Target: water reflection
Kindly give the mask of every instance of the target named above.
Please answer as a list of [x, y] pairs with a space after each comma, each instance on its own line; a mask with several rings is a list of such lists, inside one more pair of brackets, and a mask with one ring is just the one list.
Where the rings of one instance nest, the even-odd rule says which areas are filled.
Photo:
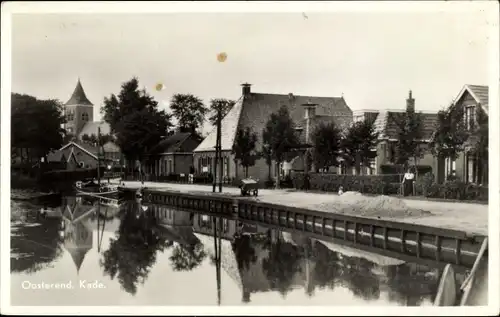
[[[333, 243], [311, 238], [307, 235], [263, 227], [233, 219], [217, 218], [201, 214], [175, 210], [157, 205], [144, 205], [138, 200], [121, 203], [76, 197], [64, 197], [60, 207], [53, 209], [42, 219], [37, 219], [35, 206], [30, 216], [21, 221], [15, 219], [12, 223], [11, 270], [13, 274], [22, 274], [23, 279], [40, 276], [54, 280], [64, 274], [71, 279], [82, 275], [107, 282], [107, 287], [95, 298], [74, 296], [70, 299], [72, 304], [152, 304], [165, 305], [188, 304], [214, 304], [223, 305], [247, 304], [336, 305], [384, 304], [416, 306], [429, 304], [437, 290], [439, 271], [413, 264], [381, 265], [360, 256], [348, 256], [336, 251]], [[13, 299], [24, 303], [49, 305], [57, 301], [54, 296], [44, 295], [32, 298], [19, 291], [13, 293]], [[179, 280], [170, 291], [170, 296], [163, 296], [165, 282]], [[66, 257], [74, 264], [72, 273], [68, 273]], [[27, 206], [16, 206], [18, 212], [26, 212]], [[53, 265], [57, 272], [49, 271]], [[181, 279], [175, 276], [183, 274]]]

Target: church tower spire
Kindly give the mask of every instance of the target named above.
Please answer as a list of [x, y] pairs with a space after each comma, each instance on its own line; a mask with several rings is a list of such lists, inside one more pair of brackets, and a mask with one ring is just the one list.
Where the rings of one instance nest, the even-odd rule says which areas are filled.
[[87, 123], [93, 122], [93, 105], [87, 97], [84, 90], [79, 77], [75, 88], [69, 100], [65, 104], [65, 113], [67, 122], [66, 126], [67, 132], [68, 132], [78, 139], [79, 139], [79, 135], [82, 130]]
[[66, 103], [65, 105], [87, 105], [93, 106], [93, 105], [88, 99], [83, 88], [79, 77], [77, 83], [77, 84], [70, 98]]

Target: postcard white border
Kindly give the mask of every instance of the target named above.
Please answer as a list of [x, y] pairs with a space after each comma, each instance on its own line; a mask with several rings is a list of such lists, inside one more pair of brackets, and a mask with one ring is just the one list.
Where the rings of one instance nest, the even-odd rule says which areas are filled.
[[[297, 2], [274, 1], [258, 2], [235, 1], [219, 1], [215, 2], [33, 2], [29, 3], [15, 2], [2, 2], [1, 39], [2, 46], [1, 63], [1, 185], [1, 265], [1, 314], [12, 314], [56, 315], [61, 314], [119, 314], [130, 315], [134, 314], [147, 315], [153, 314], [198, 315], [229, 314], [235, 315], [400, 315], [480, 315], [495, 314], [499, 312], [499, 252], [489, 253], [490, 269], [489, 307], [448, 307], [444, 308], [428, 307], [397, 307], [353, 307], [283, 307], [279, 306], [259, 307], [221, 307], [213, 306], [181, 307], [153, 307], [149, 306], [123, 307], [87, 307], [83, 306], [61, 307], [56, 306], [38, 307], [10, 306], [10, 218], [10, 151], [10, 119], [11, 65], [11, 22], [10, 15], [14, 13], [143, 13], [176, 12], [331, 12], [347, 11], [366, 12], [410, 11], [414, 12], [487, 10], [492, 13], [489, 22], [491, 29], [489, 94], [490, 120], [499, 120], [499, 32], [498, 3], [493, 1], [459, 2], [412, 2], [408, 1], [394, 2]], [[499, 161], [499, 124], [490, 124], [490, 156], [489, 179], [490, 184], [489, 223], [490, 250], [498, 250], [499, 244], [499, 175], [498, 171]]]

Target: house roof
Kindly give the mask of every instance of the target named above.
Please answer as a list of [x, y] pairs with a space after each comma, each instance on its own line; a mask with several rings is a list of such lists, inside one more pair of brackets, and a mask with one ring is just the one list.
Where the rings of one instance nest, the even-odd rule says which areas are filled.
[[189, 151], [192, 149], [183, 149], [183, 145], [190, 137], [194, 137], [193, 133], [185, 132], [178, 132], [161, 141], [154, 147], [152, 148], [151, 153], [168, 153]]
[[56, 151], [50, 152], [47, 156], [47, 160], [50, 162], [60, 162], [67, 159], [65, 157], [63, 152], [59, 150]]
[[78, 79], [78, 81], [73, 93], [68, 101], [67, 101], [65, 105], [86, 105], [93, 106], [93, 105], [88, 99], [81, 84], [80, 79]]
[[488, 86], [480, 85], [474, 85], [466, 84], [462, 89], [455, 100], [455, 103], [459, 101], [461, 99], [465, 92], [468, 92], [474, 98], [476, 102], [481, 104], [486, 113], [488, 113], [489, 107], [489, 88]]
[[88, 122], [84, 125], [82, 129], [78, 135], [78, 139], [79, 138], [86, 134], [90, 136], [91, 135], [97, 135], [98, 133], [98, 128], [100, 127], [101, 132], [100, 130], [101, 135], [106, 135], [111, 134], [111, 130], [109, 125], [107, 122], [103, 121], [95, 121], [91, 122]]
[[[398, 129], [397, 124], [390, 117], [396, 118], [396, 119], [404, 114], [406, 110], [400, 109], [402, 110], [380, 110], [374, 122], [375, 127], [375, 131], [379, 133], [379, 139], [398, 139]], [[421, 112], [423, 119], [423, 140], [429, 140], [434, 132], [437, 121], [437, 113]]]
[[75, 146], [79, 148], [90, 155], [91, 156], [97, 159], [97, 154], [98, 152], [97, 147], [81, 142], [73, 141], [70, 142], [62, 147], [59, 151], [63, 150], [68, 147], [71, 146]]
[[[250, 93], [241, 97], [222, 121], [221, 124], [222, 135], [221, 140], [222, 150], [231, 150], [238, 128], [250, 127], [258, 135], [256, 149], [258, 152], [262, 145], [262, 133], [271, 114], [277, 112], [282, 105], [286, 105], [294, 122], [300, 124], [305, 115], [305, 110], [303, 105], [307, 103], [316, 104], [316, 115], [320, 117], [326, 116], [331, 117], [335, 117], [340, 122], [352, 122], [352, 111], [346, 103], [343, 97], [329, 97], [297, 96], [290, 94], [278, 94]], [[215, 126], [207, 137], [194, 152], [213, 151], [216, 143], [216, 130]]]

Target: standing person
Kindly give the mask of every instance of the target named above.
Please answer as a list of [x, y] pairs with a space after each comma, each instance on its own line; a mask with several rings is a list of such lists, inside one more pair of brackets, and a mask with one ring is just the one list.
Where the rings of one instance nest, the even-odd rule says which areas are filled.
[[413, 192], [413, 186], [415, 175], [412, 168], [409, 168], [407, 172], [404, 175], [402, 185], [403, 183], [403, 195], [406, 196]]

